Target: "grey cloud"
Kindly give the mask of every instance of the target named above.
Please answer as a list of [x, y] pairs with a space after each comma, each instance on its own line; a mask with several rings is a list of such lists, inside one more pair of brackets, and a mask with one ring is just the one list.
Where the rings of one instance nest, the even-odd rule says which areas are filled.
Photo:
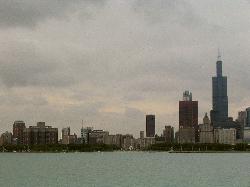
[[54, 58], [49, 55], [46, 56], [40, 53], [36, 46], [31, 43], [23, 42], [10, 42], [8, 48], [0, 52], [1, 55], [0, 60], [0, 77], [4, 85], [8, 87], [38, 86], [45, 86], [58, 87], [72, 84], [73, 80], [72, 77], [67, 74], [67, 72], [63, 71], [62, 72], [63, 68], [62, 64], [58, 63], [58, 59]]
[[103, 4], [106, 0], [97, 1], [99, 0], [82, 0], [84, 1], [78, 0], [35, 0], [37, 1], [29, 0], [0, 0], [0, 15], [1, 19], [0, 23], [0, 27], [14, 27], [18, 26], [25, 27], [33, 27], [38, 23], [47, 19], [57, 18], [62, 19], [67, 19], [67, 15], [75, 11], [78, 6], [84, 9], [90, 4], [99, 5]]

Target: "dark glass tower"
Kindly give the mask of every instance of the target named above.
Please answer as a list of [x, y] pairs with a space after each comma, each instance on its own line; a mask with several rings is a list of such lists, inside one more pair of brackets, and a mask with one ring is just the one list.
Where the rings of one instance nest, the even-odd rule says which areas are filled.
[[222, 69], [222, 61], [220, 56], [219, 54], [218, 59], [216, 64], [217, 76], [212, 78], [212, 90], [213, 88], [212, 95], [213, 105], [213, 109], [211, 112], [211, 120], [213, 124], [214, 127], [218, 127], [220, 122], [224, 122], [228, 120], [228, 104], [227, 85], [227, 77], [225, 76], [223, 76]]
[[146, 115], [146, 137], [155, 137], [155, 115]]

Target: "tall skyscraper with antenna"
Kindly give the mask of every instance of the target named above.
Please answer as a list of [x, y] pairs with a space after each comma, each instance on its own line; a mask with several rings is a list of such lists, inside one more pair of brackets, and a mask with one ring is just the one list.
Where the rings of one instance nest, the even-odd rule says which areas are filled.
[[228, 120], [228, 104], [227, 85], [227, 77], [225, 76], [223, 76], [222, 66], [222, 62], [220, 53], [218, 53], [218, 58], [216, 64], [216, 70], [217, 74], [216, 76], [212, 78], [212, 92], [213, 108], [211, 112], [211, 120], [214, 127], [220, 126], [219, 125], [220, 122], [224, 122]]

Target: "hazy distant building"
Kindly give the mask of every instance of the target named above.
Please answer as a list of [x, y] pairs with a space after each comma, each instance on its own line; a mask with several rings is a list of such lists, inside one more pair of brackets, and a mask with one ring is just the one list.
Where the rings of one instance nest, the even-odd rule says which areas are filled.
[[246, 109], [246, 123], [245, 127], [250, 127], [250, 107]]
[[75, 134], [71, 135], [70, 132], [70, 127], [65, 127], [67, 128], [63, 128], [62, 131], [62, 144], [67, 144], [65, 145], [72, 144], [76, 144], [77, 142], [77, 135]]
[[214, 129], [214, 142], [216, 143], [223, 144], [227, 144], [234, 145], [236, 142], [236, 129], [232, 128], [228, 129], [218, 128], [216, 129]]
[[192, 98], [192, 93], [188, 91], [185, 91], [183, 94], [183, 101], [179, 101], [179, 141], [182, 143], [190, 143], [197, 142], [199, 137], [198, 136], [198, 101], [193, 101]]
[[202, 143], [213, 143], [213, 128], [211, 124], [210, 120], [206, 113], [204, 118], [203, 119], [203, 124], [200, 124], [199, 127], [199, 132], [200, 136], [199, 137], [199, 142]]
[[82, 143], [87, 144], [89, 143], [89, 134], [93, 131], [93, 127], [85, 127], [87, 128], [82, 127], [81, 130], [81, 135]]
[[238, 132], [237, 135], [238, 135], [237, 139], [243, 139], [244, 133], [244, 129], [246, 125], [247, 113], [246, 111], [240, 111], [239, 113], [238, 111], [238, 116], [236, 121], [237, 125]]
[[11, 133], [7, 131], [1, 135], [0, 140], [0, 145], [8, 145], [12, 144], [12, 133]]
[[67, 128], [63, 128], [62, 131], [62, 144], [69, 144], [70, 129], [70, 127], [65, 127]]
[[165, 130], [164, 128], [163, 133], [164, 141], [167, 143], [173, 143], [174, 141], [174, 127], [170, 126], [165, 126]]
[[58, 130], [57, 128], [53, 128], [50, 126], [45, 126], [45, 122], [39, 122], [38, 121], [37, 126], [29, 126], [29, 128], [25, 128], [23, 131], [24, 139], [24, 144], [31, 145], [38, 145], [53, 144], [57, 144], [58, 142]]
[[220, 126], [219, 122], [223, 122], [228, 120], [228, 104], [227, 85], [227, 77], [222, 75], [222, 62], [221, 57], [222, 56], [218, 55], [218, 59], [216, 65], [216, 69], [217, 73], [216, 77], [213, 77], [212, 80], [212, 92], [213, 108], [211, 112], [211, 121], [213, 125], [215, 128]]
[[250, 144], [250, 127], [245, 127], [244, 130], [244, 137], [243, 142]]
[[195, 136], [196, 132], [194, 127], [184, 127], [186, 128], [180, 127], [179, 130], [179, 134], [178, 134], [179, 136], [178, 143], [182, 143], [180, 144], [187, 143], [196, 143]]
[[155, 135], [155, 115], [146, 115], [146, 137], [154, 137]]
[[134, 150], [136, 146], [136, 141], [133, 137], [133, 135], [127, 134], [128, 135], [123, 135], [122, 138], [122, 148], [125, 150]]
[[121, 134], [118, 134], [114, 135], [110, 135], [104, 136], [104, 144], [110, 145], [114, 145], [121, 148], [122, 146], [122, 136]]
[[25, 123], [22, 121], [15, 121], [13, 125], [13, 144], [15, 144], [20, 145], [18, 144], [23, 144], [24, 137], [23, 132], [23, 131], [25, 128]]
[[109, 137], [109, 133], [108, 131], [100, 130], [92, 130], [89, 134], [89, 144], [105, 144], [105, 139], [108, 135]]

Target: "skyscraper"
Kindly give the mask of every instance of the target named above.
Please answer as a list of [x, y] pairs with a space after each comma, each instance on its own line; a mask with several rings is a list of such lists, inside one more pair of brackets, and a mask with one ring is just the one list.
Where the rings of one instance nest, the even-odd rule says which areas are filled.
[[219, 53], [218, 58], [216, 64], [216, 69], [217, 73], [216, 77], [213, 77], [212, 80], [212, 92], [213, 108], [211, 112], [211, 121], [214, 127], [218, 127], [220, 122], [223, 122], [228, 120], [228, 104], [227, 85], [227, 77], [225, 76], [223, 76], [222, 69], [222, 62], [220, 54]]
[[198, 101], [192, 101], [192, 93], [188, 91], [185, 91], [183, 94], [183, 101], [179, 101], [179, 126], [183, 128], [190, 127], [194, 127], [198, 125]]
[[179, 139], [180, 143], [193, 143], [198, 142], [198, 101], [193, 101], [192, 98], [192, 93], [188, 91], [185, 91], [183, 94], [183, 101], [179, 101]]
[[24, 136], [23, 131], [25, 128], [25, 123], [22, 121], [15, 121], [13, 125], [13, 143], [16, 144], [23, 144]]
[[155, 115], [146, 115], [146, 137], [154, 137], [155, 135]]

